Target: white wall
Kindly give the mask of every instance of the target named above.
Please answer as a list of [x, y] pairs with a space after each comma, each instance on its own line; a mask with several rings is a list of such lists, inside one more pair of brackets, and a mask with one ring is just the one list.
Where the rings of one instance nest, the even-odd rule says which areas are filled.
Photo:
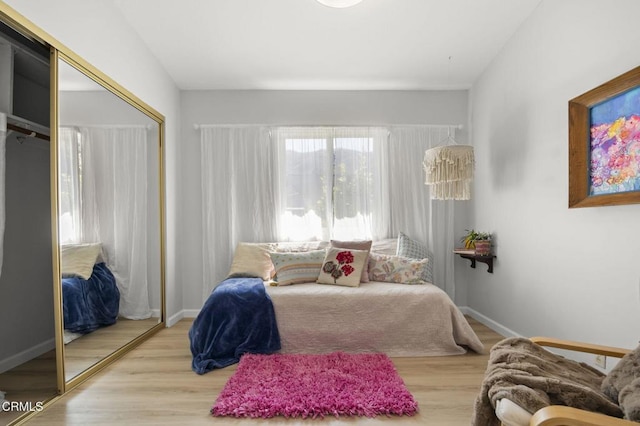
[[[3, 183], [4, 234], [1, 241], [3, 258], [0, 279], [0, 373], [15, 367], [55, 348], [54, 334], [53, 277], [52, 264], [50, 189], [50, 142], [39, 138], [31, 138], [9, 129], [4, 150], [6, 169], [1, 179]], [[5, 50], [0, 62], [5, 76], [0, 87], [0, 111], [39, 123], [48, 129], [49, 103], [50, 93], [47, 80], [39, 77], [49, 75], [49, 63], [34, 60], [20, 61], [29, 56]]]
[[182, 309], [182, 293], [176, 280], [176, 264], [179, 252], [176, 248], [176, 223], [180, 204], [177, 197], [178, 171], [180, 153], [178, 149], [180, 93], [175, 84], [136, 33], [128, 24], [111, 0], [64, 0], [48, 1], [24, 0], [8, 0], [6, 3], [79, 55], [165, 116], [166, 122], [165, 147], [166, 195], [166, 221], [167, 225], [166, 254], [166, 281], [167, 313], [169, 317]]
[[[468, 92], [464, 90], [435, 92], [427, 91], [196, 91], [182, 92], [182, 111], [181, 179], [182, 226], [179, 230], [178, 243], [182, 256], [180, 275], [183, 286], [184, 309], [197, 311], [202, 305], [202, 246], [200, 161], [199, 132], [194, 129], [194, 124], [225, 124], [336, 125], [401, 124], [464, 124], [465, 128], [458, 133], [458, 141], [463, 144], [467, 140]], [[429, 193], [425, 186], [425, 197]], [[459, 294], [464, 295], [461, 288]]]
[[482, 267], [469, 273], [468, 306], [522, 335], [549, 335], [627, 347], [637, 346], [640, 317], [640, 272], [637, 267], [640, 250], [636, 238], [640, 233], [640, 205], [568, 209], [568, 101], [638, 65], [638, 54], [634, 48], [640, 41], [637, 19], [640, 14], [640, 3], [636, 0], [545, 0], [505, 46], [471, 90], [471, 137], [477, 153], [476, 197], [472, 205], [473, 227], [496, 233], [498, 256], [494, 274], [487, 274]]
[[34, 138], [24, 138], [12, 131], [6, 142], [6, 190], [5, 197], [6, 217], [3, 252], [4, 259], [0, 279], [0, 335], [2, 339], [0, 346], [0, 372], [16, 366], [52, 349], [54, 345], [53, 281], [51, 236], [49, 142]]

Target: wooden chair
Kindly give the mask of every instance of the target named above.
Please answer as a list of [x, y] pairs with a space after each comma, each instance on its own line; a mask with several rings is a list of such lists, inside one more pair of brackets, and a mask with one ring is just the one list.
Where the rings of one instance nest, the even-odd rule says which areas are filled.
[[[609, 416], [592, 412], [564, 406], [549, 406], [539, 410], [534, 414], [529, 423], [530, 426], [638, 426], [638, 423]], [[626, 349], [551, 338], [543, 337], [532, 337], [530, 340], [541, 346], [606, 356], [610, 357], [621, 358], [631, 351]]]

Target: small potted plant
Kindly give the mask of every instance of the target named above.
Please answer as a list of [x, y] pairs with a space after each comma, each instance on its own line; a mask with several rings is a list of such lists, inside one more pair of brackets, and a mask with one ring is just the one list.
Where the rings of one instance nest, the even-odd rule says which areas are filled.
[[467, 230], [467, 234], [461, 238], [461, 241], [467, 249], [475, 249], [475, 254], [483, 256], [487, 256], [491, 254], [491, 234], [484, 232], [479, 232], [473, 229]]

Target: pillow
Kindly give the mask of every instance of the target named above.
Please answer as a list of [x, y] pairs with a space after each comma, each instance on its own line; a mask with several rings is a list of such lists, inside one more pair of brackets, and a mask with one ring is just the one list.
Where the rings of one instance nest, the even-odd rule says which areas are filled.
[[372, 242], [371, 252], [374, 252], [378, 254], [389, 255], [397, 255], [398, 238], [388, 238], [390, 239], [385, 239]]
[[256, 277], [261, 278], [266, 281], [270, 279], [273, 275], [274, 269], [269, 252], [274, 249], [274, 244], [264, 243], [251, 243], [241, 242], [237, 245], [229, 273], [227, 278], [238, 277]]
[[62, 277], [79, 277], [87, 281], [91, 277], [94, 266], [101, 252], [101, 243], [90, 243], [88, 244], [73, 244], [61, 246], [61, 273]]
[[[344, 249], [365, 250], [369, 253], [372, 245], [372, 241], [368, 240], [369, 241], [360, 240], [362, 241], [345, 241], [331, 240], [330, 242], [332, 247], [342, 248]], [[360, 282], [369, 282], [369, 276], [368, 263], [369, 262], [365, 261], [365, 265], [361, 275]]]
[[427, 249], [426, 245], [415, 240], [400, 232], [398, 239], [398, 243], [396, 255], [398, 256], [416, 259], [422, 259], [427, 258], [428, 262], [423, 274], [423, 280], [429, 283], [433, 283], [433, 274], [432, 270], [433, 266], [433, 255], [430, 250]]
[[325, 256], [325, 250], [315, 250], [317, 251], [283, 253], [275, 252], [270, 253], [271, 260], [275, 268], [275, 275], [274, 280], [278, 286], [282, 286], [303, 283], [315, 282], [318, 278]]
[[381, 255], [374, 253], [370, 253], [369, 258], [369, 272], [371, 281], [377, 281], [410, 284], [423, 284], [427, 283], [423, 279], [424, 270], [428, 264], [428, 258], [419, 260], [396, 256]]
[[354, 287], [358, 287], [360, 282], [361, 275], [368, 257], [368, 251], [362, 250], [343, 249], [332, 247], [327, 250], [317, 282], [321, 284], [331, 284]]

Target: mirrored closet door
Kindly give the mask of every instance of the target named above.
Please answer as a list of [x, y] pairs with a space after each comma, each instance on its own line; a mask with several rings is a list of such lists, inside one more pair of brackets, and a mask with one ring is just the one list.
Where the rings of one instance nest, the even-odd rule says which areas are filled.
[[64, 368], [66, 382], [73, 381], [93, 366], [103, 361], [162, 323], [162, 281], [160, 159], [160, 125], [155, 118], [106, 88], [99, 77], [67, 55], [58, 54], [58, 134], [59, 230], [64, 340]]

